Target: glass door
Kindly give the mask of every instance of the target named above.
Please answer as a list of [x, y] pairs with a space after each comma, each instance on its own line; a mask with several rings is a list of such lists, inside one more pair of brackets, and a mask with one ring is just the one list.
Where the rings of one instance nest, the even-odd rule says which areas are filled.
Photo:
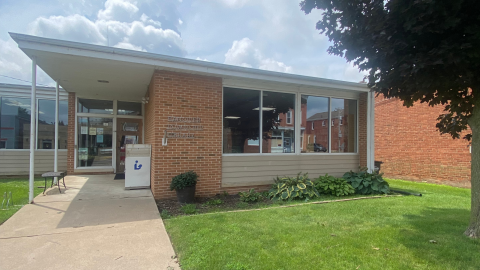
[[113, 129], [113, 118], [87, 117], [78, 117], [77, 134], [78, 138], [77, 163], [77, 167], [112, 167], [112, 161], [113, 151], [112, 147]]

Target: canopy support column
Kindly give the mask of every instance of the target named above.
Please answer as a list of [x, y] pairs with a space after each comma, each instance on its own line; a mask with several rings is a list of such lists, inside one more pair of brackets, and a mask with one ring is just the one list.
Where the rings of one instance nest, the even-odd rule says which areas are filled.
[[[58, 162], [59, 134], [59, 88], [59, 84], [57, 80], [56, 82], [56, 91], [55, 110], [55, 137], [54, 135], [55, 143], [54, 162], [54, 172], [58, 172]], [[57, 176], [54, 179], [54, 183], [56, 184], [58, 180]]]
[[30, 135], [30, 155], [29, 186], [29, 203], [33, 203], [34, 195], [34, 180], [35, 172], [34, 168], [35, 158], [36, 133], [36, 75], [36, 71], [37, 67], [35, 58], [32, 58], [32, 84], [30, 114], [31, 112]]

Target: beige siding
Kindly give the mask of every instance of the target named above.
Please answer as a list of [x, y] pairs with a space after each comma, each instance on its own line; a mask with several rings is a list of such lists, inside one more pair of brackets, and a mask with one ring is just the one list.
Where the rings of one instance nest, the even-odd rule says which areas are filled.
[[[28, 175], [29, 171], [29, 150], [0, 150], [0, 175]], [[54, 163], [54, 150], [36, 150], [35, 153], [35, 173], [39, 174], [50, 171], [53, 171]], [[58, 167], [60, 171], [66, 171], [67, 167], [67, 150], [59, 150], [59, 154]]]
[[299, 172], [308, 173], [311, 179], [327, 174], [339, 177], [351, 170], [358, 170], [359, 164], [359, 158], [358, 154], [346, 155], [295, 155], [273, 156], [266, 155], [260, 156], [223, 156], [222, 163], [222, 187], [233, 187], [270, 184], [273, 183], [273, 178], [277, 176], [294, 176]]

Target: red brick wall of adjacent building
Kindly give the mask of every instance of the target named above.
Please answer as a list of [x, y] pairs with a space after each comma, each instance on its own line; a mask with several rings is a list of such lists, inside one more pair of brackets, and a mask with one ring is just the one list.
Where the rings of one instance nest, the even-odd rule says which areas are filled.
[[[165, 71], [155, 71], [148, 92], [149, 101], [145, 108], [145, 142], [152, 145], [151, 182], [152, 191], [156, 199], [174, 197], [175, 193], [169, 189], [170, 182], [175, 175], [191, 170], [195, 170], [199, 176], [196, 193], [197, 196], [207, 196], [220, 193], [222, 172], [222, 79], [220, 78]], [[167, 126], [176, 123], [168, 122], [168, 116], [183, 117], [201, 117], [201, 122], [194, 125], [202, 125], [204, 129], [200, 131], [193, 131], [195, 138], [168, 138], [168, 146], [162, 146], [162, 139]], [[185, 125], [189, 123], [177, 123]]]
[[449, 135], [441, 135], [436, 128], [437, 117], [443, 113], [443, 106], [430, 107], [426, 104], [415, 103], [413, 107], [407, 108], [399, 99], [386, 99], [382, 96], [377, 96], [375, 104], [375, 160], [385, 162], [380, 166], [386, 177], [442, 183], [458, 186], [469, 187], [470, 183], [470, 162], [469, 143], [462, 139], [454, 139]]

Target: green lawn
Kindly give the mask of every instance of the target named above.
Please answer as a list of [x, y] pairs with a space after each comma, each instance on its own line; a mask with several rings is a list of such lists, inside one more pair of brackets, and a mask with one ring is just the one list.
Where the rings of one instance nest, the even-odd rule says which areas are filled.
[[[24, 178], [14, 178], [0, 179], [0, 224], [4, 223], [4, 222], [14, 214], [24, 205], [28, 203], [28, 177]], [[1, 209], [1, 204], [3, 200], [3, 196], [5, 192], [12, 192], [13, 201], [14, 205], [12, 208], [10, 205], [8, 211], [4, 205], [4, 209]], [[44, 178], [35, 178], [35, 187], [44, 186]], [[43, 192], [43, 189], [35, 188], [34, 192], [35, 196]]]
[[289, 208], [275, 208], [258, 211], [210, 214], [178, 217], [165, 220], [165, 224], [179, 258], [183, 270], [194, 269], [362, 269], [480, 269], [480, 241], [467, 238], [462, 234], [468, 224], [470, 204], [470, 190], [444, 186], [395, 180], [388, 180], [392, 188], [410, 190], [422, 193], [423, 197], [408, 196], [322, 204], [305, 205]]

